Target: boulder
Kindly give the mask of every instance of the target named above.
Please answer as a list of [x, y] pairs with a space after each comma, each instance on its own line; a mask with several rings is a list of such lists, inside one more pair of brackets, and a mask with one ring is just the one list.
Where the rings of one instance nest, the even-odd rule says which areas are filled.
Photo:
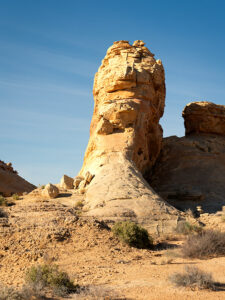
[[59, 194], [59, 189], [54, 185], [50, 183], [48, 183], [42, 191], [42, 195], [48, 198], [56, 198]]
[[73, 183], [74, 183], [74, 179], [66, 175], [62, 175], [64, 176], [62, 177], [60, 183], [60, 187], [66, 189], [72, 189], [74, 188]]
[[74, 179], [73, 183], [74, 189], [77, 189], [78, 188], [80, 183], [84, 178], [80, 176], [76, 176]]
[[188, 104], [184, 109], [182, 115], [184, 119], [185, 125], [185, 129], [186, 135], [193, 133], [197, 133], [216, 134], [220, 135], [225, 136], [225, 105], [218, 105], [211, 102], [201, 101], [203, 102], [193, 102]]

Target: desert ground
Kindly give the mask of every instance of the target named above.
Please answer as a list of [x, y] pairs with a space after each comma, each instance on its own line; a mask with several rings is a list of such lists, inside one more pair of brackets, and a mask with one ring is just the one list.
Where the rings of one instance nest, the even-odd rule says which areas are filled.
[[[151, 249], [137, 249], [124, 244], [117, 239], [106, 225], [94, 218], [87, 218], [82, 216], [82, 210], [75, 205], [82, 200], [83, 196], [76, 194], [73, 189], [60, 194], [59, 198], [46, 200], [31, 194], [19, 197], [19, 201], [7, 198], [15, 203], [11, 206], [2, 209], [8, 214], [8, 218], [0, 217], [0, 228], [1, 232], [0, 241], [0, 281], [8, 285], [20, 288], [24, 283], [24, 275], [29, 266], [45, 263], [53, 263], [59, 265], [61, 269], [67, 272], [74, 282], [86, 289], [79, 294], [70, 295], [69, 299], [162, 299], [225, 299], [225, 275], [224, 271], [225, 257], [206, 259], [183, 259], [179, 253], [180, 248], [186, 237], [175, 232], [169, 236], [159, 237], [154, 237], [155, 246]], [[175, 287], [167, 278], [175, 272], [182, 272], [186, 265], [194, 265], [207, 272], [211, 272], [215, 281], [221, 283], [221, 287], [215, 291], [181, 288]], [[199, 219], [209, 228], [225, 230], [225, 224], [222, 212], [213, 215], [203, 214]]]

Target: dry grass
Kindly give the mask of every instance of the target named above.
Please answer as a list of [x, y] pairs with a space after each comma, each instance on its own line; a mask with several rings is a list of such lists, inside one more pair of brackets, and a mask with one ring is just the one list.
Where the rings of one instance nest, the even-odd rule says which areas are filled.
[[215, 283], [212, 278], [212, 276], [210, 273], [204, 272], [197, 268], [198, 267], [187, 266], [184, 273], [176, 273], [170, 276], [169, 279], [172, 283], [179, 287], [188, 287], [192, 289], [208, 289], [215, 290]]
[[224, 256], [225, 254], [225, 233], [218, 231], [208, 230], [202, 232], [198, 234], [188, 236], [187, 240], [186, 241], [183, 245], [181, 249], [182, 254], [184, 257], [195, 258], [204, 258], [215, 257]]
[[175, 228], [176, 233], [180, 234], [187, 235], [194, 233], [198, 233], [202, 232], [203, 229], [202, 226], [196, 225], [197, 224], [192, 224], [186, 221], [183, 221], [178, 223], [176, 229]]

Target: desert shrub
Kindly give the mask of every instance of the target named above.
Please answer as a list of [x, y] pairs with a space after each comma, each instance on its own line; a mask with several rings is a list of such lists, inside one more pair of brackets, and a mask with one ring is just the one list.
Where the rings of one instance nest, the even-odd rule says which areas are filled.
[[197, 258], [201, 258], [216, 257], [225, 255], [225, 233], [218, 231], [208, 230], [206, 231], [202, 231], [201, 233], [193, 235], [188, 236], [187, 240], [186, 241], [183, 245], [181, 249], [181, 251], [184, 257]]
[[116, 236], [123, 242], [133, 247], [140, 248], [148, 248], [153, 245], [153, 240], [149, 235], [146, 229], [142, 228], [141, 226], [134, 223], [130, 221], [126, 221], [122, 222], [118, 222], [113, 226], [112, 230], [115, 236]]
[[175, 231], [180, 234], [182, 234], [187, 235], [195, 232], [198, 233], [202, 232], [202, 226], [191, 224], [190, 223], [186, 221], [183, 221], [178, 223]]
[[15, 200], [19, 200], [20, 199], [18, 194], [16, 193], [12, 195], [12, 198]]
[[76, 202], [74, 207], [76, 208], [74, 209], [82, 209], [82, 208], [84, 205], [84, 203], [80, 200]]
[[6, 198], [0, 195], [0, 206], [8, 206], [8, 202]]
[[43, 264], [43, 265], [32, 266], [27, 272], [25, 277], [26, 281], [33, 289], [38, 287], [40, 289], [47, 288], [51, 289], [54, 294], [61, 296], [66, 295], [70, 293], [75, 292], [79, 289], [78, 285], [74, 285], [73, 283], [66, 272], [60, 271], [56, 265], [47, 264]]
[[214, 290], [215, 288], [215, 283], [212, 278], [212, 276], [210, 273], [204, 272], [197, 268], [198, 267], [186, 266], [185, 268], [185, 272], [183, 273], [176, 273], [170, 276], [169, 279], [171, 282], [177, 286], [182, 287], [189, 287], [194, 289], [198, 288], [199, 289], [209, 289]]

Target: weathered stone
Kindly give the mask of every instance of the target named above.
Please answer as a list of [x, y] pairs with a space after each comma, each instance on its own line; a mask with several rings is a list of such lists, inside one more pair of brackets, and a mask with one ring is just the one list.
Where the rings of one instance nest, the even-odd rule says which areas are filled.
[[80, 176], [76, 176], [74, 179], [73, 183], [74, 189], [77, 189], [78, 188], [80, 183], [84, 178]]
[[130, 159], [135, 162], [136, 166], [142, 173], [152, 167], [161, 149], [162, 135], [162, 130], [159, 124], [159, 119], [163, 114], [165, 102], [165, 84], [164, 69], [160, 60], [155, 60], [152, 53], [145, 47], [143, 41], [135, 41], [133, 46], [126, 41], [120, 41], [114, 43], [108, 50], [106, 55], [98, 71], [95, 76], [93, 92], [95, 101], [94, 111], [90, 131], [90, 140], [86, 152], [82, 169], [80, 175], [84, 176], [88, 170], [94, 176], [101, 164], [105, 164], [109, 153], [114, 152], [122, 152]]
[[89, 184], [94, 177], [94, 175], [93, 175], [88, 171], [85, 175], [85, 179], [84, 179], [86, 182], [86, 184]]
[[216, 134], [225, 136], [225, 105], [219, 105], [209, 102], [203, 101], [201, 102], [193, 102], [188, 104], [184, 109], [182, 115], [184, 119], [185, 125], [186, 135], [193, 133], [199, 133]]
[[57, 197], [59, 193], [59, 189], [54, 185], [50, 183], [48, 183], [42, 191], [42, 195], [48, 198], [55, 198]]
[[225, 204], [225, 143], [225, 137], [215, 134], [205, 134], [193, 133], [183, 137], [179, 138], [175, 136], [164, 139], [162, 151], [154, 168], [154, 172], [148, 177], [148, 181], [153, 188], [166, 200], [171, 204], [180, 209], [185, 210], [189, 208], [195, 210], [197, 205], [201, 205], [204, 211], [212, 213], [222, 209]]
[[17, 171], [14, 170], [11, 163], [7, 163], [7, 164], [0, 160], [0, 192], [4, 197], [10, 196], [14, 194], [22, 195], [24, 191], [25, 192], [30, 192], [36, 188], [34, 185], [28, 182], [18, 175]]
[[[131, 219], [144, 225], [150, 232], [159, 233], [172, 231], [176, 225], [180, 215], [178, 211], [167, 203], [154, 192], [141, 175], [148, 171], [153, 166], [161, 150], [162, 136], [162, 130], [158, 120], [163, 115], [165, 100], [165, 85], [164, 70], [160, 60], [155, 60], [153, 55], [144, 45], [143, 41], [135, 41], [132, 47], [127, 41], [118, 41], [109, 48], [95, 77], [93, 93], [95, 102], [94, 111], [90, 129], [90, 137], [84, 160], [83, 166], [79, 174], [85, 178], [79, 185], [79, 192], [85, 192], [85, 210], [87, 215], [109, 220], [120, 220]], [[94, 177], [90, 182], [85, 175], [90, 173]]]
[[65, 189], [73, 189], [73, 187], [74, 179], [66, 175], [62, 175], [64, 176], [62, 177], [60, 183], [60, 187], [64, 188]]

